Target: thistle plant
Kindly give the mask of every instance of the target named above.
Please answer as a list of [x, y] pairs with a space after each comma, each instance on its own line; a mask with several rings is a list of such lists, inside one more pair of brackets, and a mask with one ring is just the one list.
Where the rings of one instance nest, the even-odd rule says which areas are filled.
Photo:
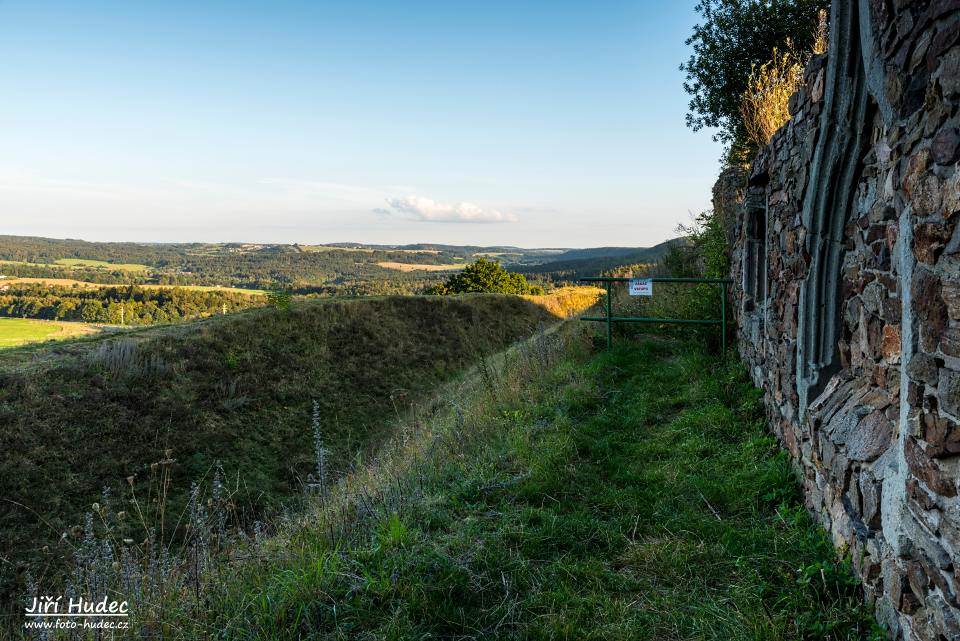
[[216, 461], [214, 476], [212, 483], [211, 498], [211, 508], [213, 512], [212, 517], [213, 521], [212, 525], [214, 534], [218, 545], [223, 543], [226, 532], [227, 510], [227, 502], [226, 489], [222, 480], [222, 468], [220, 461]]
[[321, 426], [320, 407], [317, 400], [313, 400], [312, 405], [311, 425], [313, 433], [315, 454], [316, 474], [313, 478], [313, 485], [319, 492], [322, 496], [326, 494], [326, 484], [328, 473], [327, 459], [329, 452], [324, 446]]

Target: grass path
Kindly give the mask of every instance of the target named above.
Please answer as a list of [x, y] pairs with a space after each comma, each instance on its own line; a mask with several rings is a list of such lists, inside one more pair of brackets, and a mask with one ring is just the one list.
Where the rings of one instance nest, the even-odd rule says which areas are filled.
[[[618, 639], [655, 640], [880, 639], [845, 560], [837, 558], [825, 536], [803, 511], [789, 464], [764, 428], [757, 393], [738, 366], [724, 365], [688, 343], [649, 341], [593, 356], [567, 354], [526, 384], [491, 386], [491, 400], [460, 420], [453, 437], [438, 448], [440, 460], [405, 481], [417, 489], [393, 506], [368, 517], [353, 538], [331, 550], [321, 543], [325, 526], [309, 524], [281, 544], [282, 557], [236, 576], [210, 625], [231, 628], [230, 638], [453, 639]], [[385, 480], [400, 488], [403, 478]]]

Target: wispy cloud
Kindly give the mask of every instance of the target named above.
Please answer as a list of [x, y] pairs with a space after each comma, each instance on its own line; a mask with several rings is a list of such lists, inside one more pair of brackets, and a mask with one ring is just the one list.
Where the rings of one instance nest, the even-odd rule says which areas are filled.
[[474, 204], [465, 202], [451, 203], [442, 203], [428, 198], [416, 196], [409, 196], [398, 198], [387, 198], [386, 202], [392, 208], [388, 210], [381, 208], [375, 209], [375, 213], [384, 214], [399, 215], [425, 222], [466, 223], [503, 223], [516, 221], [516, 217], [512, 214], [492, 209], [486, 209]]

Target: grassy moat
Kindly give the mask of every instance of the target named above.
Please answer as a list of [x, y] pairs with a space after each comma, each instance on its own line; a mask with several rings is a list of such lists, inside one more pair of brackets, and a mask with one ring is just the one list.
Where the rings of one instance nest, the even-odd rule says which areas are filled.
[[444, 388], [427, 408], [404, 418], [375, 461], [346, 475], [326, 494], [261, 541], [228, 554], [246, 560], [217, 564], [215, 574], [168, 579], [173, 593], [195, 590], [200, 600], [173, 598], [142, 612], [138, 627], [171, 638], [198, 638], [214, 633], [230, 639], [790, 639], [882, 639], [848, 565], [801, 506], [796, 481], [788, 461], [764, 426], [758, 394], [740, 367], [712, 356], [695, 344], [664, 338], [623, 341], [610, 353], [597, 351], [587, 329], [568, 325], [555, 332], [544, 332], [500, 358], [483, 362], [469, 377]]

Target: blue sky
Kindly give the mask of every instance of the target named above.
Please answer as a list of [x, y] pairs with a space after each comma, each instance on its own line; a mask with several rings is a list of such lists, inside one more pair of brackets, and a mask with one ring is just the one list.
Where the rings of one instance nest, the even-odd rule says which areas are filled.
[[721, 150], [707, 132], [692, 133], [683, 126], [687, 100], [678, 66], [689, 54], [683, 42], [697, 18], [690, 2], [517, 0], [455, 1], [104, 1], [0, 0], [0, 141], [0, 232], [100, 240], [302, 242], [433, 242], [543, 246], [650, 245], [673, 236], [676, 225], [708, 205]]

